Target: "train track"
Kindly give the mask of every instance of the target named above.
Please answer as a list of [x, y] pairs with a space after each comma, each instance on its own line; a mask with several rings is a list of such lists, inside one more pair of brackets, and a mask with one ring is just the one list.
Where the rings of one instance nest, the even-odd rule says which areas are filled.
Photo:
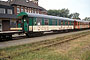
[[[81, 30], [72, 30], [72, 31], [68, 31], [68, 32], [67, 31], [60, 31], [60, 32], [49, 32], [49, 33], [44, 33], [43, 35], [40, 35], [38, 34], [38, 35], [35, 35], [30, 38], [34, 38], [34, 37], [42, 37], [42, 36], [54, 35], [54, 34], [64, 34], [64, 33], [69, 33], [69, 32], [76, 32], [76, 31], [81, 31]], [[12, 40], [20, 40], [20, 39], [27, 39], [26, 35], [18, 35], [18, 36], [14, 36], [12, 37]], [[11, 39], [5, 39], [0, 41], [0, 42], [11, 41]], [[87, 30], [87, 29], [84, 29], [84, 30]], [[83, 31], [83, 30], [82, 30]]]
[[61, 37], [61, 40], [58, 40], [58, 37], [57, 40], [51, 40], [53, 41], [49, 40], [51, 41], [39, 42], [41, 43], [36, 45], [39, 47], [32, 49], [32, 51], [40, 50], [40, 49], [53, 46], [64, 43], [77, 39], [84, 36], [86, 36], [90, 33], [86, 33], [84, 34], [77, 35], [79, 34], [77, 34], [70, 37], [66, 37], [65, 35], [65, 37]]
[[[53, 39], [44, 41], [32, 43], [31, 46], [26, 47], [18, 49], [19, 50], [21, 51], [16, 52], [18, 51], [16, 51], [12, 53], [11, 51], [11, 54], [7, 56], [3, 56], [3, 54], [0, 58], [1, 59], [10, 59], [16, 56], [23, 54], [27, 52], [27, 53], [37, 51], [41, 49], [53, 46], [56, 46], [60, 44], [66, 43], [73, 40], [77, 39], [81, 37], [86, 36], [89, 34], [90, 34], [90, 32], [84, 32], [82, 33], [74, 34], [62, 37], [58, 38], [55, 39], [57, 40]], [[1, 54], [1, 53], [0, 52], [0, 54]]]

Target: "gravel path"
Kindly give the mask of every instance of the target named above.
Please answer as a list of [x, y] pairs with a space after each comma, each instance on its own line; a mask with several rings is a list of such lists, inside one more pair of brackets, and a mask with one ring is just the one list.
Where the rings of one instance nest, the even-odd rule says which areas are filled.
[[84, 30], [82, 31], [72, 32], [60, 34], [47, 35], [39, 37], [26, 38], [24, 39], [14, 40], [2, 42], [0, 42], [0, 50], [2, 48], [6, 48], [7, 47], [20, 45], [31, 43], [40, 41], [44, 40], [53, 39], [57, 37], [62, 37], [68, 35], [75, 34], [83, 32], [90, 31], [90, 30]]

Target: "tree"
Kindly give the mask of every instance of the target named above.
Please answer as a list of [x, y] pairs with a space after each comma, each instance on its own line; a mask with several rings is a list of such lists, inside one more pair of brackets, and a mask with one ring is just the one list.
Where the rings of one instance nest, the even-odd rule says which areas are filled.
[[64, 9], [66, 8], [63, 9], [59, 10], [61, 9], [57, 10], [48, 10], [48, 15], [51, 15], [56, 16], [69, 18], [81, 20], [79, 17], [80, 14], [78, 13], [72, 13], [70, 14], [68, 9]]
[[59, 16], [64, 17], [68, 17], [69, 13], [69, 10], [67, 9], [61, 9], [60, 12], [61, 15]]
[[57, 10], [48, 10], [48, 15], [58, 16], [63, 17], [68, 17], [69, 13], [69, 10], [64, 8], [64, 9], [59, 10], [61, 9]]
[[89, 21], [90, 21], [90, 17], [84, 17], [86, 18], [82, 20]]
[[70, 17], [68, 18], [77, 19], [81, 20], [79, 17], [80, 14], [78, 13], [72, 13], [68, 16]]

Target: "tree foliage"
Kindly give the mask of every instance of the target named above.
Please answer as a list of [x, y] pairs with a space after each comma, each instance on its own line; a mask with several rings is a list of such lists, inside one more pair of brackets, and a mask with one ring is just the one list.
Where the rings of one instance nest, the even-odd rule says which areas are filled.
[[48, 10], [48, 15], [58, 16], [63, 17], [68, 17], [69, 11], [68, 9], [60, 9], [62, 10], [58, 9], [60, 10]]
[[90, 21], [90, 17], [84, 17], [86, 18], [82, 20], [89, 21]]
[[64, 9], [59, 10], [61, 9], [57, 10], [48, 10], [48, 15], [51, 15], [56, 16], [69, 18], [76, 19], [80, 19], [79, 16], [81, 14], [77, 13], [71, 13], [70, 15], [70, 10], [64, 8]]
[[79, 17], [80, 14], [78, 13], [72, 13], [68, 16], [70, 17], [68, 18], [77, 19], [81, 20]]

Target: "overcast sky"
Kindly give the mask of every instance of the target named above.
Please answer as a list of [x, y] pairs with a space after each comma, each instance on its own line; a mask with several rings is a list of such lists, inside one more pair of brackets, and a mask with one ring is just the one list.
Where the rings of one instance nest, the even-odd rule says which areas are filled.
[[82, 18], [82, 19], [86, 17], [90, 17], [90, 0], [39, 0], [39, 5], [43, 7], [48, 10], [51, 9], [58, 9], [67, 8], [71, 11], [69, 12], [72, 13], [76, 12], [80, 13], [80, 18]]

